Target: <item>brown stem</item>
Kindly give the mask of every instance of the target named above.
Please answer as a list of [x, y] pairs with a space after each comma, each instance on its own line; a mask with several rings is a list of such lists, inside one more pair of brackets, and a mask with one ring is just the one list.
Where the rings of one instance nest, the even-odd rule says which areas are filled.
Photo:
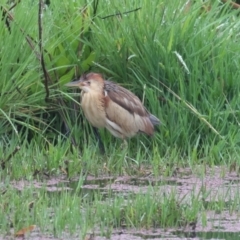
[[42, 0], [39, 0], [39, 11], [38, 15], [39, 37], [39, 43], [40, 57], [40, 61], [44, 75], [44, 83], [46, 94], [45, 99], [46, 103], [49, 99], [49, 92], [48, 83], [50, 78], [45, 66], [44, 55], [43, 56], [42, 39], [42, 12], [43, 6], [44, 4]]
[[[35, 49], [34, 42], [36, 43], [34, 39], [30, 36], [27, 34], [26, 33], [21, 27], [19, 27], [20, 31], [24, 34], [26, 35], [26, 40], [33, 51], [38, 59], [40, 60], [40, 55]], [[13, 16], [10, 14], [8, 10], [3, 7], [2, 7], [7, 15], [8, 19], [12, 21], [14, 21], [14, 22], [18, 27], [18, 25], [14, 20]]]
[[115, 16], [120, 16], [118, 15], [122, 16], [122, 15], [131, 13], [137, 11], [141, 9], [141, 7], [125, 12], [121, 13], [120, 12], [118, 13], [109, 15], [104, 17], [99, 17], [102, 19], [104, 19]]
[[18, 145], [13, 151], [13, 152], [9, 154], [9, 155], [6, 159], [2, 161], [1, 166], [2, 169], [5, 169], [5, 166], [8, 161], [20, 150], [20, 148]]
[[[2, 20], [3, 20], [5, 19], [5, 23], [6, 26], [9, 32], [11, 33], [11, 30], [10, 21], [13, 20], [8, 17], [10, 16], [6, 16], [8, 14], [7, 13], [6, 9], [2, 6], [0, 8], [2, 12]], [[21, 0], [18, 0], [17, 2], [10, 7], [9, 11], [13, 9], [18, 3], [20, 3]], [[7, 17], [5, 18], [6, 17], [5, 16]]]
[[222, 0], [223, 3], [228, 3], [229, 1], [230, 6], [234, 9], [240, 9], [240, 5], [232, 1], [226, 0]]

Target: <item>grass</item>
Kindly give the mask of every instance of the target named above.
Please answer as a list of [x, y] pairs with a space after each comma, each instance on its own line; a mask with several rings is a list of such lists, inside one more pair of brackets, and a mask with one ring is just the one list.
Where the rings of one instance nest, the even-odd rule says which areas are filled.
[[[11, 11], [7, 11], [10, 7], [8, 1], [3, 1], [2, 6], [6, 11], [0, 13], [3, 20], [11, 13], [10, 31], [4, 21], [0, 21], [0, 43], [1, 47], [0, 68], [0, 151], [1, 169], [0, 235], [8, 236], [12, 229], [16, 231], [26, 226], [36, 224], [42, 232], [59, 236], [65, 233], [79, 236], [83, 239], [90, 232], [96, 232], [108, 237], [118, 228], [154, 228], [184, 227], [194, 222], [206, 222], [208, 211], [221, 212], [227, 210], [232, 214], [238, 211], [239, 197], [235, 197], [226, 202], [230, 195], [226, 193], [205, 203], [210, 193], [204, 188], [204, 184], [199, 192], [192, 189], [189, 197], [180, 198], [176, 191], [165, 194], [159, 192], [159, 186], [168, 183], [169, 178], [181, 176], [179, 169], [186, 168], [203, 180], [209, 175], [205, 172], [218, 166], [223, 168], [222, 179], [231, 171], [239, 173], [239, 87], [239, 29], [238, 11], [230, 10], [229, 6], [218, 1], [208, 1], [205, 5], [199, 0], [187, 8], [184, 0], [176, 2], [162, 1], [125, 1], [121, 4], [117, 1], [54, 1], [42, 11], [42, 30], [45, 66], [49, 76], [48, 87], [50, 95], [46, 102], [46, 82], [39, 59], [38, 34], [38, 3], [29, 0], [18, 3]], [[121, 149], [121, 141], [112, 137], [107, 131], [101, 129], [100, 134], [107, 153], [101, 156], [90, 126], [83, 116], [79, 103], [79, 92], [68, 91], [63, 85], [86, 71], [95, 71], [100, 72], [132, 91], [142, 99], [146, 107], [161, 120], [162, 124], [151, 139], [140, 135], [128, 141], [128, 149]], [[86, 176], [103, 177], [109, 176], [115, 179], [121, 176], [131, 176], [138, 179], [148, 176], [156, 178], [162, 177], [162, 181], [153, 187], [149, 181], [148, 191], [144, 193], [113, 192], [111, 188], [103, 194], [98, 188], [87, 193], [84, 189]], [[78, 183], [71, 192], [65, 188], [69, 183], [63, 184], [62, 191], [50, 193], [47, 185], [48, 179], [64, 177]], [[14, 183], [22, 180], [26, 181], [27, 185], [18, 191]], [[41, 182], [38, 189], [35, 185], [35, 181]], [[207, 11], [206, 4], [211, 4], [211, 9]]]
[[[1, 201], [1, 206], [5, 208], [1, 213], [2, 224], [0, 230], [6, 234], [9, 233], [13, 224], [15, 230], [34, 224], [38, 225], [42, 232], [53, 233], [60, 236], [64, 230], [73, 235], [81, 229], [81, 233], [89, 233], [89, 231], [94, 231], [99, 227], [101, 235], [106, 235], [115, 228], [134, 228], [181, 227], [196, 221], [199, 212], [206, 211], [210, 209], [219, 210], [220, 203], [210, 206], [204, 207], [199, 198], [193, 194], [187, 202], [184, 199], [178, 200], [176, 192], [172, 192], [168, 195], [157, 193], [153, 194], [157, 187], [149, 188], [145, 194], [140, 193], [136, 194], [129, 194], [126, 196], [119, 194], [115, 195], [110, 189], [107, 193], [108, 198], [104, 199], [100, 192], [95, 191], [86, 193], [82, 190], [73, 192], [65, 190], [59, 192], [48, 192], [47, 187], [37, 188], [28, 182], [21, 191], [6, 185], [8, 189], [2, 196]], [[229, 209], [234, 205], [230, 204]]]

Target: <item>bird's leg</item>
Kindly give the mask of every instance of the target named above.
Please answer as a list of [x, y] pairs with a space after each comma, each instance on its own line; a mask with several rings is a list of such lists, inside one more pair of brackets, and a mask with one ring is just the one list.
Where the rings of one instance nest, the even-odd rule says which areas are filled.
[[121, 149], [123, 150], [128, 148], [128, 143], [124, 137], [123, 140], [123, 141], [121, 145]]
[[98, 143], [99, 147], [101, 153], [104, 154], [105, 152], [104, 146], [100, 136], [99, 131], [96, 127], [93, 127], [93, 131], [96, 139]]

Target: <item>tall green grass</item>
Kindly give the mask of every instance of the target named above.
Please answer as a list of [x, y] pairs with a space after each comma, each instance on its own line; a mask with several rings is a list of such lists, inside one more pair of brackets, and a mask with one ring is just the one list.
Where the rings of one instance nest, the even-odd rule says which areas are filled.
[[205, 11], [201, 2], [196, 3], [187, 11], [184, 5], [185, 1], [172, 2], [164, 1], [154, 1], [150, 5], [146, 0], [122, 5], [110, 4], [103, 7], [105, 16], [113, 12], [123, 12], [127, 9], [133, 9], [140, 6], [141, 9], [133, 13], [120, 16], [110, 17], [106, 19], [97, 18], [94, 30], [94, 45], [100, 59], [96, 64], [96, 70], [100, 68], [117, 81], [135, 92], [140, 98], [144, 97], [146, 106], [161, 119], [162, 125], [154, 140], [158, 143], [160, 153], [164, 155], [167, 147], [177, 147], [181, 154], [190, 154], [196, 150], [198, 158], [209, 156], [214, 156], [217, 163], [221, 162], [227, 153], [237, 146], [239, 137], [238, 122], [239, 111], [238, 107], [239, 93], [239, 78], [238, 63], [240, 58], [238, 53], [239, 45], [239, 35], [237, 31], [239, 24], [236, 11], [231, 11], [226, 5], [222, 5], [217, 2], [213, 3], [210, 11]]
[[[151, 139], [141, 135], [130, 140], [128, 152], [133, 159], [137, 152], [149, 151], [147, 161], [151, 161], [153, 152], [170, 162], [169, 153], [176, 151], [179, 159], [189, 157], [195, 161], [199, 161], [211, 159], [211, 163], [219, 163], [234, 159], [239, 155], [238, 145], [239, 141], [239, 103], [239, 73], [238, 69], [239, 57], [238, 30], [239, 24], [236, 11], [230, 10], [227, 4], [211, 2], [211, 8], [208, 12], [200, 1], [186, 8], [186, 1], [171, 2], [163, 1], [143, 1], [125, 1], [120, 4], [116, 1], [82, 1], [74, 2], [64, 1], [60, 3], [53, 1], [43, 11], [42, 15], [44, 56], [46, 67], [50, 77], [48, 84], [50, 95], [49, 102], [44, 101], [46, 96], [43, 72], [38, 57], [38, 3], [30, 1], [20, 2], [10, 13], [14, 20], [10, 21], [11, 33], [3, 20], [0, 24], [1, 33], [0, 84], [1, 89], [0, 106], [1, 146], [9, 146], [13, 142], [21, 145], [24, 140], [35, 141], [44, 147], [57, 143], [59, 138], [63, 141], [69, 141], [79, 147], [82, 152], [95, 146], [95, 141], [88, 123], [83, 116], [78, 103], [79, 93], [71, 95], [63, 85], [87, 70], [100, 72], [137, 94], [149, 110], [161, 120], [162, 124]], [[116, 140], [105, 131], [101, 131], [101, 136], [109, 154], [120, 145], [120, 141]], [[26, 37], [32, 37], [33, 48], [27, 43]], [[6, 10], [10, 7], [5, 0], [3, 5]]]
[[[181, 167], [189, 167], [198, 177], [205, 178], [207, 166], [218, 164], [230, 166], [230, 170], [238, 171], [240, 134], [239, 133], [239, 82], [240, 74], [238, 67], [240, 59], [239, 50], [239, 30], [238, 11], [230, 10], [227, 4], [211, 1], [211, 8], [208, 12], [201, 1], [195, 1], [190, 8], [186, 8], [186, 1], [149, 0], [127, 1], [110, 0], [92, 1], [53, 1], [43, 9], [42, 17], [44, 58], [47, 71], [50, 78], [48, 85], [50, 96], [46, 102], [45, 77], [39, 60], [38, 33], [38, 1], [25, 0], [18, 3], [9, 13], [13, 18], [10, 22], [10, 32], [5, 23], [6, 17], [0, 10], [0, 57], [0, 195], [0, 236], [6, 235], [33, 224], [37, 225], [42, 233], [58, 235], [68, 234], [80, 236], [83, 240], [90, 232], [109, 237], [114, 229], [121, 228], [184, 227], [192, 223], [200, 222], [206, 225], [208, 211], [220, 212], [226, 210], [232, 214], [239, 209], [239, 193], [231, 198], [229, 185], [226, 192], [209, 200], [210, 193], [203, 184], [199, 192], [193, 190], [181, 200], [174, 188], [169, 194], [161, 193], [159, 185], [164, 184], [168, 176], [179, 176]], [[95, 71], [133, 91], [144, 103], [148, 110], [158, 117], [162, 124], [151, 139], [141, 134], [128, 141], [128, 148], [123, 150], [121, 146], [121, 140], [113, 138], [105, 129], [100, 132], [106, 151], [105, 155], [100, 154], [91, 127], [83, 115], [79, 103], [79, 91], [66, 90], [64, 84], [86, 71]], [[125, 175], [138, 177], [147, 176], [162, 176], [161, 181], [153, 187], [150, 181], [148, 191], [139, 193], [113, 192], [109, 180], [109, 188], [103, 192], [96, 190], [86, 191], [83, 186], [87, 175], [94, 176], [118, 176]], [[57, 192], [50, 192], [47, 185], [48, 178], [62, 176], [70, 180]], [[10, 9], [10, 1], [1, 1], [3, 9]], [[74, 184], [73, 192], [64, 188], [69, 184]], [[20, 187], [18, 180], [23, 180], [24, 188]], [[223, 175], [228, 171], [224, 166]]]
[[[160, 156], [166, 156], [171, 149], [177, 149], [179, 158], [189, 156], [196, 159], [214, 158], [214, 163], [219, 163], [230, 155], [239, 155], [237, 147], [239, 140], [238, 120], [239, 78], [238, 30], [237, 11], [230, 11], [227, 4], [212, 3], [209, 11], [204, 10], [202, 3], [194, 3], [188, 10], [183, 0], [176, 3], [154, 1], [150, 4], [146, 1], [131, 1], [120, 4], [116, 1], [99, 2], [96, 9], [96, 2], [72, 2], [64, 1], [60, 3], [53, 1], [42, 12], [44, 58], [50, 78], [48, 85], [50, 92], [49, 102], [45, 102], [45, 90], [43, 73], [38, 57], [38, 4], [28, 1], [20, 2], [10, 13], [14, 20], [10, 22], [11, 32], [9, 32], [4, 21], [0, 21], [1, 27], [1, 66], [0, 76], [1, 93], [0, 97], [1, 141], [3, 145], [9, 144], [14, 137], [21, 144], [25, 139], [46, 142], [55, 144], [59, 136], [64, 139], [71, 138], [82, 150], [95, 141], [89, 136], [91, 129], [82, 115], [78, 102], [78, 98], [67, 93], [62, 85], [86, 71], [95, 71], [104, 73], [104, 75], [136, 93], [144, 102], [147, 108], [161, 120], [162, 123], [152, 140], [140, 135], [130, 141], [130, 154], [134, 155], [143, 145], [150, 150], [156, 145]], [[108, 150], [120, 143], [104, 131], [100, 133]], [[25, 38], [30, 36], [32, 40], [32, 49]], [[8, 9], [9, 5], [5, 3], [3, 8]], [[28, 9], [27, 16], [24, 9]]]

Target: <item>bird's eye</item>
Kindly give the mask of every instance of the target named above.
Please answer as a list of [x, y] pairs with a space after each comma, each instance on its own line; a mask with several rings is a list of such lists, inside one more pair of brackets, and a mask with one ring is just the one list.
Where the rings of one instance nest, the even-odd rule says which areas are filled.
[[89, 86], [91, 82], [89, 81], [87, 81], [87, 83]]

